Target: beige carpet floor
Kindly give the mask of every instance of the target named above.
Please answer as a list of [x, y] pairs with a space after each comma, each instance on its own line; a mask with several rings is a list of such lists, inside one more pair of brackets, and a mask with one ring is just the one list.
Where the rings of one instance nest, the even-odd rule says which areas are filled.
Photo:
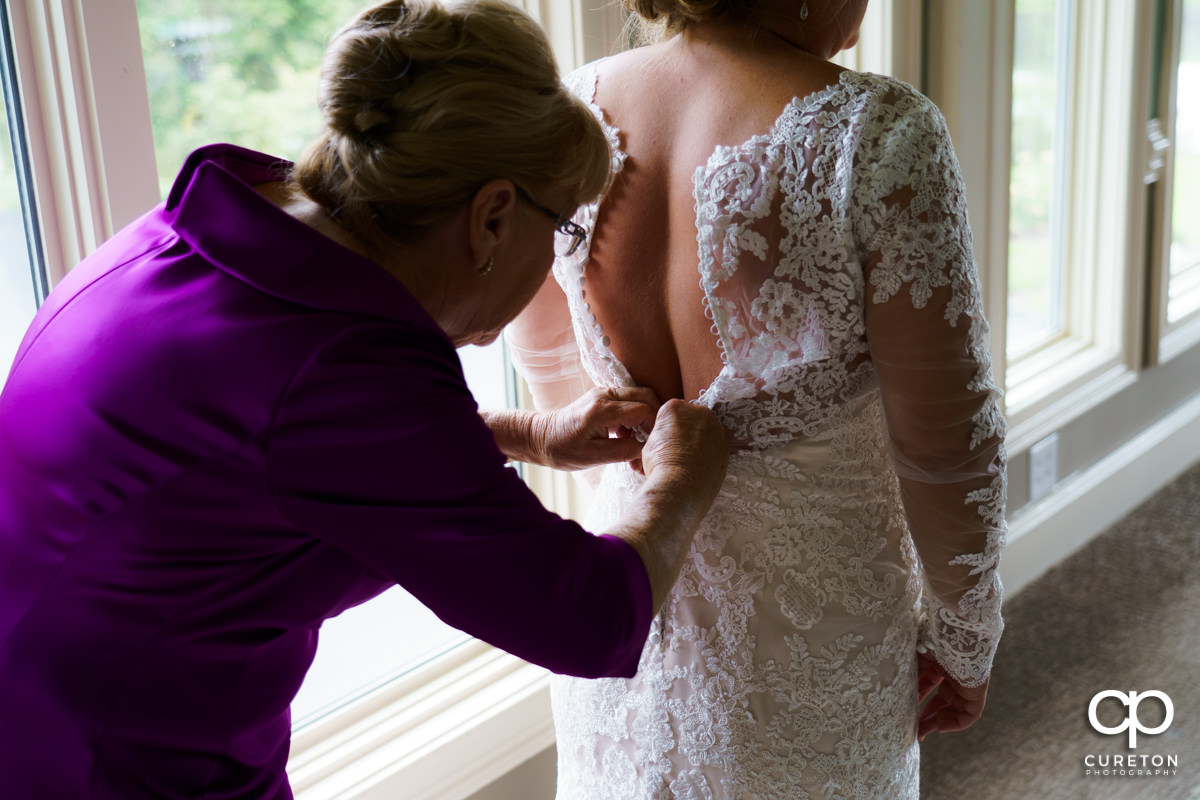
[[[967, 732], [931, 736], [922, 747], [922, 799], [927, 800], [1200, 800], [1200, 468], [1198, 464], [1092, 542], [1006, 602], [1006, 631], [997, 654], [985, 716]], [[1123, 692], [1157, 690], [1170, 696], [1175, 714], [1170, 728], [1158, 735], [1139, 735], [1136, 750], [1129, 750], [1127, 734], [1105, 735], [1093, 730], [1087, 712], [1094, 694], [1109, 689]], [[1086, 760], [1133, 754], [1153, 772], [1155, 756], [1178, 758], [1175, 775], [1086, 775]], [[1096, 715], [1102, 726], [1117, 727], [1129, 716], [1115, 698], [1099, 704]], [[1138, 706], [1138, 721], [1146, 729], [1163, 722], [1166, 707], [1158, 700], [1146, 700]]]

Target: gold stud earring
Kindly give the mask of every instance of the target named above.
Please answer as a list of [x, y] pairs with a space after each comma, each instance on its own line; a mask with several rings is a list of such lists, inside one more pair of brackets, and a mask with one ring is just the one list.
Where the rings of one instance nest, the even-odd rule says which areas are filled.
[[485, 276], [494, 268], [494, 255], [490, 255], [486, 263], [477, 269], [478, 275]]

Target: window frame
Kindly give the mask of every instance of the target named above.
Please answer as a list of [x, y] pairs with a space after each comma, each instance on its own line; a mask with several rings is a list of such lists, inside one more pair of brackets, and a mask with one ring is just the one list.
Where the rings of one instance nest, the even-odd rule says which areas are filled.
[[[84, 0], [19, 0], [7, 4], [22, 114], [25, 119], [34, 208], [50, 288], [102, 242], [160, 201], [147, 90], [134, 0], [95, 3]], [[289, 768], [298, 798], [394, 796], [399, 788], [410, 798], [463, 798], [554, 743], [545, 670], [473, 640], [295, 731]], [[624, 23], [618, 8], [595, 9], [587, 0], [528, 0], [523, 4], [549, 31], [564, 69], [602, 55], [607, 42], [617, 42]]]
[[76, 0], [19, 0], [7, 4], [34, 197], [45, 269], [50, 289], [74, 265], [109, 237], [159, 201], [153, 142], [134, 0], [100, 4]]
[[12, 34], [6, 2], [0, 0], [0, 84], [7, 116], [0, 123], [7, 125], [11, 144], [12, 157], [22, 215], [30, 273], [30, 289], [34, 296], [35, 306], [39, 306], [49, 292], [49, 287], [45, 268], [38, 215], [35, 211], [34, 184], [29, 164], [27, 126], [24, 120], [20, 86]]
[[[930, 39], [930, 95], [946, 115], [968, 188], [968, 204], [975, 220], [976, 253], [983, 277], [986, 314], [992, 325], [991, 353], [998, 380], [1005, 387], [1010, 453], [1019, 452], [1134, 383], [1142, 367], [1146, 193], [1142, 184], [1149, 59], [1153, 19], [1135, 0], [1077, 3], [1070, 129], [1088, 136], [1074, 135], [1067, 190], [1065, 227], [1066, 334], [1019, 360], [1009, 361], [1006, 351], [1009, 186], [1013, 55], [1014, 0], [996, 0], [987, 4], [965, 4], [950, 0], [929, 0]], [[975, 113], [980, 96], [992, 98], [984, 114]]]
[[1147, 363], [1165, 364], [1200, 342], [1200, 308], [1173, 323], [1167, 318], [1170, 283], [1170, 252], [1174, 195], [1178, 101], [1178, 66], [1181, 56], [1182, 26], [1176, 23], [1182, 18], [1183, 0], [1157, 0], [1155, 4], [1160, 20], [1156, 28], [1162, 32], [1161, 52], [1154, 78], [1157, 87], [1158, 105], [1147, 113], [1147, 155], [1145, 180], [1149, 186], [1150, 208], [1147, 215], [1151, 238], [1150, 330], [1147, 337]]

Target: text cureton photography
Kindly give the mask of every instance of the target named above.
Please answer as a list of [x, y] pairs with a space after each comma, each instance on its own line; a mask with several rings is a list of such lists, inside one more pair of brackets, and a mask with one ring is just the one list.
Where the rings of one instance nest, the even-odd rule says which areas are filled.
[[[1123, 692], [1109, 689], [1096, 693], [1090, 701], [1087, 714], [1090, 725], [1096, 732], [1106, 736], [1127, 735], [1128, 752], [1090, 753], [1083, 757], [1084, 777], [1173, 777], [1178, 774], [1179, 754], [1147, 753], [1132, 752], [1139, 747], [1138, 735], [1155, 736], [1168, 730], [1174, 721], [1174, 703], [1167, 694], [1159, 690]], [[1146, 721], [1141, 716], [1142, 703], [1148, 700]]]
[[1116, 754], [1089, 754], [1084, 758], [1085, 776], [1172, 777], [1178, 773], [1179, 758], [1177, 754], [1167, 755], [1158, 754], [1146, 755], [1114, 753]]

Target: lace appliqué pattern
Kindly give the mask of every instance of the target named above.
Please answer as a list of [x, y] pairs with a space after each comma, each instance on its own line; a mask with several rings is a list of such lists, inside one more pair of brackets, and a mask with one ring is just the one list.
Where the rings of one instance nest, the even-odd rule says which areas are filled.
[[[984, 321], [966, 221], [964, 191], [940, 113], [913, 89], [889, 79], [846, 72], [838, 83], [786, 107], [770, 131], [737, 147], [719, 148], [695, 174], [699, 276], [725, 367], [699, 398], [748, 449], [733, 455], [726, 482], [648, 639], [635, 679], [554, 679], [552, 693], [559, 745], [559, 799], [918, 798], [915, 648], [928, 644], [945, 670], [968, 686], [985, 681], [1002, 625], [997, 565], [1004, 532], [1004, 426], [990, 374]], [[963, 475], [935, 472], [901, 436], [912, 402], [899, 378], [915, 367], [883, 345], [891, 325], [930, 331], [955, 344], [953, 375], [971, 424], [954, 446], [969, 451], [973, 467]], [[555, 273], [568, 298], [585, 366], [598, 386], [632, 383], [586, 305], [586, 247], [576, 257], [556, 263]], [[958, 528], [927, 533], [984, 543], [944, 564], [921, 563], [916, 545], [927, 531], [909, 528], [902, 497], [928, 491]], [[625, 466], [605, 469], [589, 523], [600, 529], [617, 518], [641, 479]], [[614, 146], [613, 176], [625, 165], [619, 134], [594, 102], [595, 64], [569, 75], [568, 85], [591, 106]], [[922, 586], [934, 576], [959, 587], [958, 600], [943, 599]], [[603, 197], [576, 218], [590, 230]]]

